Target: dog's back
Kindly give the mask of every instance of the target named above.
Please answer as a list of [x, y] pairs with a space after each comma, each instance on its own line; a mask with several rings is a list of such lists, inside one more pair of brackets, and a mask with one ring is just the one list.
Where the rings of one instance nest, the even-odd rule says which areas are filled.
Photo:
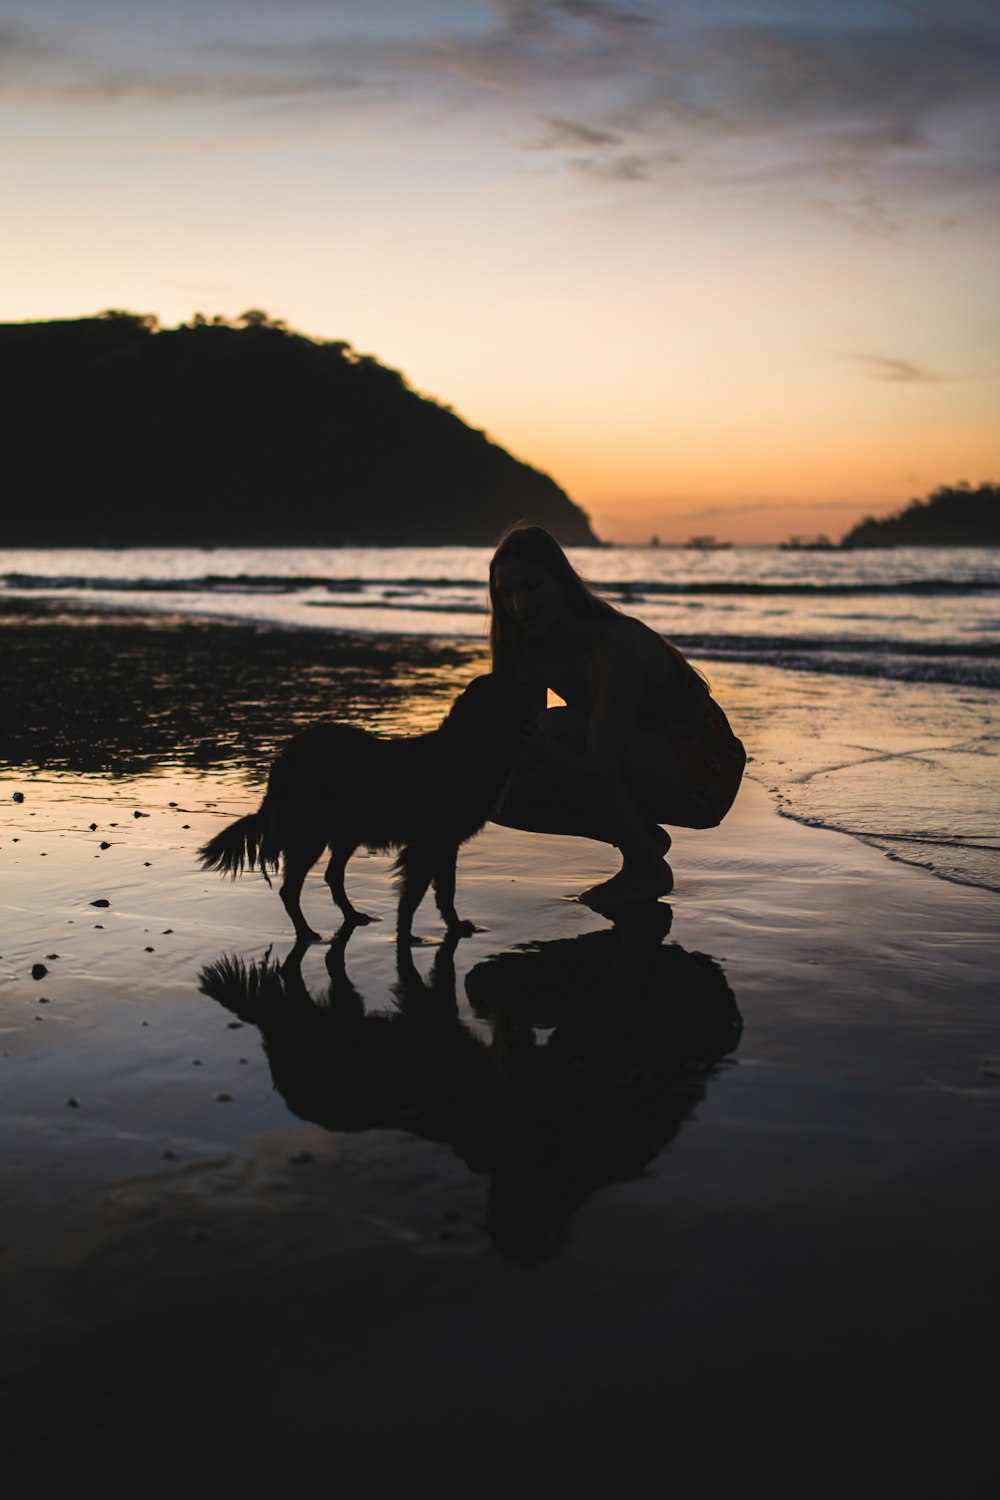
[[494, 677], [480, 677], [465, 690], [437, 729], [412, 737], [383, 738], [360, 728], [339, 723], [319, 724], [296, 735], [279, 754], [269, 778], [268, 798], [279, 821], [306, 819], [338, 836], [354, 835], [357, 844], [379, 852], [429, 840], [462, 843], [482, 827], [496, 807], [510, 771], [522, 699]]

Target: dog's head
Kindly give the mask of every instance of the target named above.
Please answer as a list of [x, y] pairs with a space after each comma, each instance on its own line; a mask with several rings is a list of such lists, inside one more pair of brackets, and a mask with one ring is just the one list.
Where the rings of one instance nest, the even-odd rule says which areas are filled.
[[512, 677], [491, 673], [476, 677], [456, 699], [446, 719], [443, 727], [460, 732], [483, 735], [512, 736], [535, 716], [536, 709], [526, 691]]

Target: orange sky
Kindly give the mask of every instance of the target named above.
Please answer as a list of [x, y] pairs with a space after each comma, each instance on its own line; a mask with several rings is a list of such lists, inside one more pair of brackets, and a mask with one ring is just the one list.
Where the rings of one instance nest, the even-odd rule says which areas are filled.
[[156, 312], [166, 322], [258, 305], [312, 335], [345, 339], [392, 365], [520, 456], [551, 472], [611, 541], [682, 540], [697, 532], [750, 543], [824, 531], [837, 538], [866, 512], [883, 513], [941, 483], [998, 478], [997, 230], [999, 22], [982, 0], [895, 4], [885, 0], [703, 0], [669, 5], [588, 0], [373, 0], [362, 9], [306, 0], [178, 0], [169, 8], [95, 0], [85, 17], [67, 0], [4, 6], [0, 165], [9, 215], [0, 318], [83, 316], [109, 306]]

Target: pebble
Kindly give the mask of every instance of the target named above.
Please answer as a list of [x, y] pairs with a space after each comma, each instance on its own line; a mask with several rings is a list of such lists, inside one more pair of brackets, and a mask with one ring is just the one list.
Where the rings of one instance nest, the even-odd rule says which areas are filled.
[[41, 979], [47, 975], [49, 971], [45, 965], [41, 963], [36, 963], [32, 966], [31, 973], [31, 977], [36, 981]]
[[171, 935], [174, 930], [172, 929], [164, 929], [162, 935]]
[[98, 898], [90, 902], [91, 906], [99, 908], [108, 908], [110, 905], [110, 900], [103, 898]]
[[289, 1155], [288, 1162], [294, 1165], [302, 1165], [311, 1163], [316, 1160], [314, 1153], [304, 1150]]
[[216, 1102], [233, 1102], [233, 1096], [227, 1092], [223, 1092], [216, 1095]]
[[107, 841], [102, 841], [99, 846], [102, 850], [106, 850], [111, 847], [111, 843]]
[[79, 1102], [75, 1097], [71, 1097], [66, 1100], [66, 1107], [79, 1108], [80, 1106]]
[[89, 826], [91, 831], [97, 831], [98, 825], [95, 823], [91, 823]]
[[144, 952], [151, 953], [155, 951], [153, 947], [147, 946], [144, 948]]
[[24, 803], [24, 793], [18, 791], [12, 794], [12, 800], [16, 803]]
[[38, 1004], [47, 1004], [51, 1003], [49, 997], [38, 997]]
[[177, 1153], [167, 1147], [161, 1154], [163, 1160], [177, 1160], [178, 1158]]
[[141, 811], [135, 810], [133, 814], [134, 819], [137, 819], [150, 816], [150, 815]]
[[51, 953], [46, 955], [46, 959], [50, 961], [58, 960], [60, 954], [56, 953]]
[[237, 1021], [233, 1022], [227, 1023], [227, 1028], [233, 1030], [242, 1029], [243, 1023]]

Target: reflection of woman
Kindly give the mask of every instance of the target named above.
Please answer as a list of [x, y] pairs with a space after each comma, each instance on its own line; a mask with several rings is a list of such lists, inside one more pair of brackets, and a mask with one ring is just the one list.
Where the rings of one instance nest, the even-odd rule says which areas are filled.
[[[617, 845], [623, 860], [619, 873], [583, 895], [601, 905], [659, 897], [672, 889], [672, 875], [664, 857], [670, 842], [659, 823], [696, 828], [716, 827], [731, 806], [742, 775], [746, 754], [701, 676], [674, 646], [638, 620], [624, 615], [589, 589], [549, 533], [535, 526], [518, 526], [505, 533], [490, 564], [491, 641], [494, 671], [515, 674], [538, 703], [537, 726], [524, 735], [524, 767], [513, 780], [496, 821], [525, 830], [586, 836]], [[551, 689], [566, 703], [564, 708], [546, 709], [546, 689]]]

